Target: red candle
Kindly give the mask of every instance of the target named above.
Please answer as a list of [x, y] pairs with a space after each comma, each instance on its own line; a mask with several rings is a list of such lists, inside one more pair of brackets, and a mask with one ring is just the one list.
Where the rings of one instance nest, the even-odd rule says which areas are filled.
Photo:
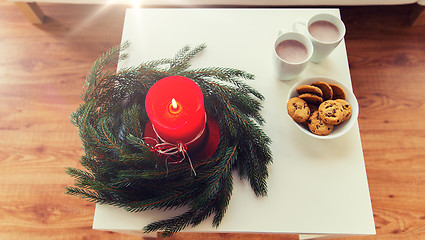
[[146, 96], [145, 107], [149, 118], [158, 136], [165, 141], [171, 143], [188, 143], [192, 141], [205, 131], [206, 118], [203, 95], [201, 90], [195, 82], [188, 78], [180, 76], [171, 76], [162, 79], [157, 82], [151, 87]]

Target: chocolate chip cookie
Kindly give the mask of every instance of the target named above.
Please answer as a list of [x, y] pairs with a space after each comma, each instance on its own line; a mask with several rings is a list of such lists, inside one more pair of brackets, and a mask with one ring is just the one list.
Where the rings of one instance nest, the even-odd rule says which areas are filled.
[[295, 122], [301, 123], [307, 121], [310, 115], [310, 110], [306, 102], [302, 99], [297, 97], [293, 97], [288, 101], [287, 105], [287, 109], [288, 113]]
[[327, 100], [320, 105], [319, 108], [318, 113], [319, 111], [319, 116], [323, 121], [324, 122], [328, 124], [336, 125], [340, 124], [343, 120], [344, 116], [344, 113], [343, 108], [341, 104], [334, 100]]
[[339, 99], [335, 100], [335, 101], [341, 104], [343, 108], [343, 112], [344, 116], [342, 122], [346, 121], [351, 117], [352, 113], [352, 109], [350, 104], [345, 100], [341, 99]]
[[309, 130], [313, 133], [317, 135], [324, 136], [329, 134], [333, 131], [334, 127], [334, 125], [325, 123], [319, 116], [319, 112], [318, 111], [314, 111], [316, 112], [313, 112], [308, 120], [308, 124]]
[[303, 85], [298, 87], [297, 86], [296, 90], [298, 93], [299, 94], [310, 93], [318, 96], [321, 97], [323, 96], [322, 90], [319, 88], [315, 86], [309, 85]]
[[340, 99], [344, 99], [344, 101], [346, 97], [345, 92], [339, 85], [333, 84], [329, 84], [331, 87], [333, 92], [333, 96], [332, 98], [333, 100]]
[[302, 99], [308, 103], [309, 104], [311, 104], [319, 106], [323, 101], [323, 100], [320, 96], [309, 93], [305, 93], [298, 96], [298, 97]]
[[323, 94], [322, 97], [324, 101], [329, 100], [331, 100], [333, 96], [333, 92], [332, 88], [328, 83], [320, 81], [318, 81], [313, 83], [310, 85], [320, 88]]

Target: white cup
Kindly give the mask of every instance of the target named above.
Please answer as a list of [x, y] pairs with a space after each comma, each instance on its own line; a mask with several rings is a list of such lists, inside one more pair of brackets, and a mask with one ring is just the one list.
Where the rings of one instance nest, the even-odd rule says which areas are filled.
[[307, 37], [302, 34], [295, 32], [286, 32], [279, 35], [275, 41], [274, 46], [274, 65], [276, 76], [279, 80], [290, 80], [298, 76], [306, 67], [313, 53], [313, 46], [311, 42]]
[[[298, 19], [293, 25], [293, 31], [306, 34], [311, 41], [314, 49], [313, 54], [310, 60], [311, 62], [318, 63], [324, 60], [339, 44], [344, 37], [346, 31], [344, 23], [337, 17], [333, 15], [329, 14], [323, 13], [314, 16], [308, 20]], [[302, 25], [302, 28], [298, 27]]]

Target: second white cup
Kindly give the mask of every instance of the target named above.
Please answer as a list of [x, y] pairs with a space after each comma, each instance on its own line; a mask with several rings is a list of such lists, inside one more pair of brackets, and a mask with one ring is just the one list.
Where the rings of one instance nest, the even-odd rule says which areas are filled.
[[[337, 17], [333, 15], [324, 13], [322, 14], [318, 14], [312, 17], [308, 21], [301, 19], [297, 20], [293, 25], [293, 30], [297, 32], [305, 33], [309, 37], [312, 42], [314, 49], [313, 54], [310, 60], [311, 62], [318, 63], [324, 60], [339, 44], [344, 37], [346, 30], [344, 23]], [[301, 24], [302, 28], [299, 27]]]
[[275, 40], [274, 49], [274, 64], [276, 75], [279, 80], [290, 80], [298, 76], [306, 67], [313, 53], [313, 46], [311, 42], [307, 37], [302, 34], [294, 32], [287, 32], [279, 35], [279, 37]]

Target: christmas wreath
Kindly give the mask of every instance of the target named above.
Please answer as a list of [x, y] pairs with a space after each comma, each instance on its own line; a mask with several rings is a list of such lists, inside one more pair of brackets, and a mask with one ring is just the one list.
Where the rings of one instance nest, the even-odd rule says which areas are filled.
[[[66, 193], [80, 197], [92, 202], [117, 206], [132, 212], [137, 212], [154, 209], [166, 210], [186, 206], [187, 211], [177, 216], [151, 223], [143, 228], [144, 232], [163, 231], [162, 236], [169, 236], [190, 225], [195, 226], [213, 214], [213, 226], [218, 227], [225, 213], [231, 197], [233, 185], [232, 172], [237, 172], [241, 179], [248, 180], [256, 196], [265, 196], [267, 192], [268, 165], [271, 163], [270, 140], [260, 127], [265, 122], [260, 114], [262, 95], [243, 81], [254, 80], [253, 75], [237, 69], [218, 67], [209, 67], [190, 70], [189, 61], [207, 46], [201, 45], [192, 49], [187, 46], [178, 51], [174, 58], [149, 61], [136, 66], [114, 71], [109, 68], [116, 66], [117, 62], [126, 57], [122, 52], [130, 45], [126, 43], [112, 48], [95, 61], [87, 77], [82, 93], [83, 102], [71, 116], [72, 122], [79, 130], [84, 152], [80, 161], [85, 170], [68, 168], [67, 173], [75, 178], [75, 186], [67, 186]], [[201, 88], [205, 103], [205, 110], [207, 114], [216, 118], [220, 129], [220, 138], [218, 146], [213, 156], [206, 160], [192, 159], [191, 165], [186, 161], [176, 164], [169, 164], [160, 157], [144, 139], [145, 122], [149, 121], [144, 107], [145, 96], [152, 85], [161, 79], [173, 75], [183, 76], [193, 80]]]

